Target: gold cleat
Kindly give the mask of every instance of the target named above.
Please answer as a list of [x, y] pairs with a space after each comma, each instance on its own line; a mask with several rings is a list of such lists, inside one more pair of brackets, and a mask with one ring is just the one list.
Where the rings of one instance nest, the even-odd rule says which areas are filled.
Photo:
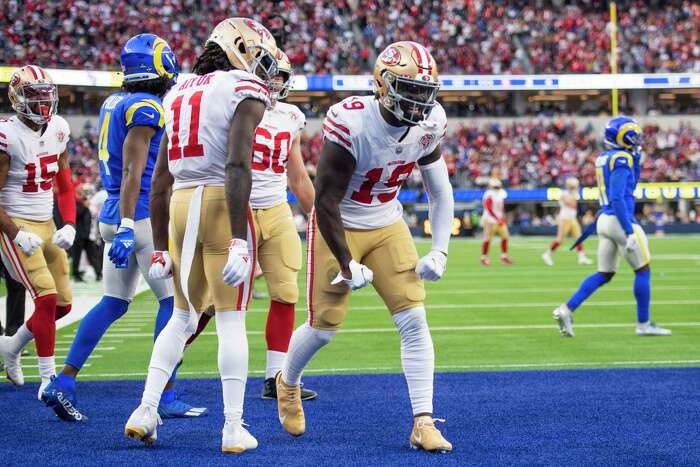
[[445, 421], [440, 419], [433, 419], [431, 415], [418, 416], [414, 418], [414, 426], [410, 438], [410, 446], [414, 449], [422, 449], [430, 452], [447, 453], [452, 451], [452, 444], [444, 438], [440, 432], [435, 426], [434, 420]]
[[278, 372], [275, 379], [277, 393], [278, 411], [279, 420], [285, 430], [290, 434], [294, 436], [299, 436], [305, 433], [305, 420], [303, 408], [301, 400], [301, 390], [300, 386], [288, 386], [282, 379], [281, 372]]

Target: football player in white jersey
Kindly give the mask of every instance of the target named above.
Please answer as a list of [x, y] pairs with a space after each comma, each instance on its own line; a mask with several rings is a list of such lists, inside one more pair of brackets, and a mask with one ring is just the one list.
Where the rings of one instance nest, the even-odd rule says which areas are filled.
[[[372, 283], [391, 313], [401, 338], [401, 356], [414, 418], [409, 444], [416, 449], [446, 452], [453, 448], [435, 426], [433, 414], [434, 349], [425, 314], [423, 279], [439, 280], [445, 271], [454, 203], [446, 165], [441, 155], [440, 144], [446, 130], [446, 113], [436, 101], [439, 85], [435, 60], [421, 44], [403, 41], [391, 44], [378, 56], [374, 71], [375, 95], [349, 98], [331, 107], [323, 124], [325, 142], [317, 171], [315, 209], [310, 219], [307, 240], [307, 289], [308, 321], [294, 332], [282, 371], [276, 375], [279, 420], [288, 433], [298, 437], [305, 432], [305, 419], [300, 397], [301, 372], [318, 350], [329, 342], [341, 326], [347, 310], [350, 292]], [[433, 234], [431, 252], [419, 259], [412, 237], [402, 217], [402, 207], [396, 198], [401, 186], [417, 164], [430, 201], [430, 221]]]
[[481, 221], [484, 236], [482, 246], [482, 254], [480, 261], [482, 265], [487, 266], [491, 265], [488, 255], [491, 240], [493, 239], [494, 235], [499, 235], [501, 239], [501, 262], [504, 264], [514, 264], [508, 255], [508, 246], [509, 234], [507, 222], [505, 218], [504, 200], [506, 199], [507, 193], [502, 187], [502, 183], [499, 179], [492, 177], [488, 183], [488, 188], [485, 193], [482, 200], [483, 210]]
[[[19, 355], [25, 346], [33, 337], [36, 345], [41, 383], [38, 394], [39, 399], [43, 390], [55, 376], [55, 322], [71, 310], [72, 294], [69, 280], [66, 250], [70, 248], [75, 238], [76, 207], [67, 147], [70, 131], [67, 121], [56, 114], [58, 99], [56, 87], [47, 72], [38, 66], [28, 65], [14, 71], [9, 84], [9, 98], [16, 116], [0, 120], [0, 251], [4, 265], [14, 279], [23, 284], [30, 294], [35, 304], [35, 311], [31, 318], [11, 337], [0, 337], [0, 355], [4, 360], [8, 379], [18, 386], [23, 385], [24, 381]], [[59, 210], [65, 225], [57, 231], [53, 221], [54, 185]]]
[[[559, 212], [557, 218], [557, 236], [550, 246], [542, 255], [543, 261], [549, 266], [555, 265], [551, 256], [569, 234], [575, 239], [582, 235], [581, 227], [577, 219], [577, 212], [579, 197], [579, 181], [575, 177], [571, 177], [566, 180], [566, 189], [562, 191], [559, 201]], [[593, 263], [585, 254], [583, 247], [583, 243], [579, 243], [576, 248], [578, 253], [578, 264], [585, 265], [589, 265]]]
[[[281, 369], [294, 328], [295, 305], [298, 300], [298, 274], [301, 268], [302, 254], [301, 243], [287, 199], [287, 187], [294, 194], [304, 212], [310, 214], [314, 200], [314, 188], [303, 162], [300, 143], [301, 132], [305, 125], [305, 115], [295, 106], [281, 101], [287, 98], [294, 73], [288, 57], [281, 50], [278, 56], [278, 74], [271, 82], [271, 92], [272, 108], [268, 109], [255, 133], [252, 156], [252, 186], [250, 200], [256, 240], [258, 262], [266, 281], [271, 300], [266, 325], [266, 340], [267, 346], [265, 379], [262, 394], [262, 399], [276, 399], [276, 388], [274, 377]], [[195, 336], [204, 330], [211, 315], [203, 312]], [[302, 387], [302, 400], [313, 400], [317, 395], [314, 391]]]
[[[245, 326], [245, 311], [250, 297], [255, 259], [255, 238], [249, 206], [251, 183], [250, 163], [253, 137], [266, 109], [270, 105], [269, 80], [277, 74], [277, 48], [274, 38], [261, 24], [246, 18], [228, 18], [215, 27], [193, 69], [196, 75], [175, 85], [164, 98], [165, 130], [152, 180], [151, 215], [155, 250], [149, 275], [154, 278], [165, 278], [174, 275], [175, 301], [173, 315], [155, 342], [141, 404], [132, 414], [125, 426], [125, 436], [150, 444], [155, 441], [158, 422], [157, 408], [164, 386], [181, 357], [186, 342], [196, 330], [199, 317], [213, 302], [216, 313], [216, 326], [219, 339], [218, 362], [222, 382], [225, 420], [221, 448], [222, 452], [241, 452], [256, 448], [258, 442], [242, 425], [243, 400], [248, 368], [248, 347]], [[172, 260], [168, 251], [169, 234], [171, 243]]]

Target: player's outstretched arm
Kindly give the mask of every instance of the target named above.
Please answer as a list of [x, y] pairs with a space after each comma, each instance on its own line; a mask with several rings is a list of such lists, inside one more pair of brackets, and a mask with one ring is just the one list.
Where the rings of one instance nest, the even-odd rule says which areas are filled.
[[317, 174], [315, 182], [316, 191], [315, 206], [318, 228], [333, 254], [339, 263], [342, 276], [346, 278], [352, 278], [350, 266], [352, 259], [351, 253], [346, 241], [339, 206], [345, 194], [355, 167], [356, 162], [352, 155], [345, 149], [334, 142], [326, 141], [323, 146], [321, 157], [317, 169]]
[[291, 191], [297, 199], [303, 211], [308, 215], [313, 207], [315, 190], [304, 165], [301, 152], [300, 135], [297, 135], [291, 147], [289, 159], [287, 164], [288, 178], [288, 185]]
[[421, 279], [436, 280], [441, 278], [445, 269], [454, 213], [454, 204], [453, 191], [450, 182], [446, 164], [442, 156], [439, 144], [432, 153], [418, 161], [423, 181], [429, 200], [429, 218], [432, 235], [432, 245], [431, 252], [419, 260], [416, 270]]
[[[33, 254], [36, 249], [40, 247], [43, 242], [39, 236], [32, 233], [21, 230], [11, 219], [4, 208], [0, 207], [0, 230], [11, 239], [13, 239], [14, 243], [19, 246], [23, 253], [29, 256]], [[8, 154], [4, 152], [0, 152], [0, 191], [5, 186], [8, 176], [10, 164], [10, 158]]]
[[164, 132], [159, 146], [159, 150], [155, 165], [151, 183], [150, 200], [150, 218], [154, 245], [154, 249], [158, 251], [168, 251], [168, 244], [169, 205], [172, 186], [174, 179], [169, 170], [168, 163], [167, 149], [169, 142], [167, 134]]

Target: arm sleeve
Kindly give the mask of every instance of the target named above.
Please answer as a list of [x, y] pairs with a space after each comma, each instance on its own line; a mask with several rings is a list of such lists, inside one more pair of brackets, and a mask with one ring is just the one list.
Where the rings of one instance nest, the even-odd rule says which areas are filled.
[[58, 208], [64, 223], [69, 223], [75, 225], [76, 221], [76, 202], [73, 184], [71, 178], [71, 169], [67, 167], [59, 169], [55, 177], [56, 181], [57, 194], [56, 197]]
[[624, 192], [627, 181], [627, 177], [631, 174], [630, 169], [626, 167], [621, 167], [617, 166], [610, 174], [610, 203], [614, 210], [620, 224], [627, 235], [633, 234], [633, 230], [632, 226], [624, 199]]
[[484, 207], [489, 214], [490, 215], [494, 218], [498, 220], [500, 220], [500, 218], [495, 212], [493, 209], [493, 200], [490, 196], [486, 196], [484, 200]]
[[127, 109], [125, 114], [125, 118], [127, 129], [137, 126], [150, 126], [157, 130], [163, 127], [165, 115], [162, 105], [157, 101], [153, 99], [143, 99], [131, 104]]
[[429, 203], [429, 217], [432, 235], [432, 249], [440, 251], [447, 255], [454, 214], [454, 200], [452, 187], [450, 183], [446, 163], [442, 157], [436, 161], [423, 166], [419, 165], [424, 185], [428, 195]]

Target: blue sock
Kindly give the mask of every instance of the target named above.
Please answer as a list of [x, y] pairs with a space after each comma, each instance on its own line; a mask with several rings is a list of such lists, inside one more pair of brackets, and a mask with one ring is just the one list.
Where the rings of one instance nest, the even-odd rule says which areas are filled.
[[176, 397], [176, 393], [175, 389], [171, 388], [172, 389], [167, 389], [163, 392], [161, 396], [160, 403], [169, 403], [174, 401]]
[[124, 315], [128, 308], [129, 302], [125, 300], [108, 296], [103, 296], [100, 302], [95, 305], [82, 320], [78, 329], [77, 333], [66, 358], [65, 363], [79, 370], [80, 370], [91, 353], [112, 323]]
[[650, 320], [650, 270], [635, 273], [634, 288], [634, 293], [637, 303], [637, 307], [638, 323], [644, 323]]
[[[174, 302], [174, 297], [171, 296], [160, 300], [158, 313], [157, 313], [154, 331], [154, 341], [171, 318], [173, 312]], [[177, 368], [179, 367], [179, 363], [173, 371], [168, 382], [173, 383], [176, 378]]]
[[579, 288], [569, 300], [567, 305], [571, 311], [575, 310], [592, 294], [600, 287], [610, 280], [600, 272], [596, 272], [585, 279], [581, 284]]
[[76, 383], [75, 379], [71, 376], [61, 373], [59, 373], [57, 377], [57, 382], [60, 387], [66, 391], [70, 392], [74, 392]]

